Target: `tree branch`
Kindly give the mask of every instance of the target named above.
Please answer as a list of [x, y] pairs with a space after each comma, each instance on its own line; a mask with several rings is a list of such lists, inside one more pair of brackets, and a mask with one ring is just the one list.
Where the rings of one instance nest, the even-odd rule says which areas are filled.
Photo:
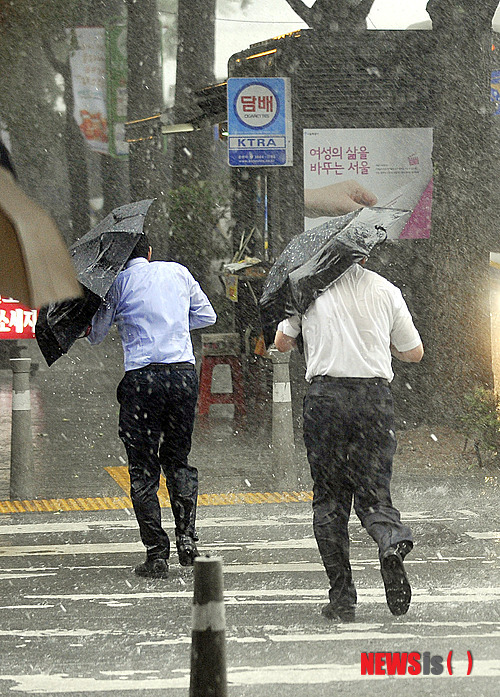
[[67, 75], [67, 66], [63, 62], [58, 60], [55, 56], [48, 37], [42, 34], [41, 39], [42, 46], [45, 54], [50, 64], [55, 71], [60, 74], [66, 79]]
[[287, 0], [287, 2], [292, 9], [303, 21], [309, 25], [311, 25], [312, 15], [312, 8], [308, 8], [301, 0]]

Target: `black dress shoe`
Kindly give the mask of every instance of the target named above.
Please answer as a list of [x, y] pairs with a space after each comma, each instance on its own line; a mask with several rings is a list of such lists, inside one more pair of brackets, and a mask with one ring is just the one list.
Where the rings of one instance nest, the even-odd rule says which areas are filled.
[[167, 562], [164, 558], [155, 557], [157, 558], [146, 559], [145, 562], [135, 567], [134, 572], [141, 577], [158, 578], [166, 578], [168, 575], [169, 567]]
[[406, 574], [403, 563], [403, 558], [397, 547], [391, 547], [381, 556], [381, 574], [384, 582], [387, 605], [393, 615], [398, 616], [406, 614], [409, 608], [411, 600], [411, 587]]
[[336, 606], [330, 603], [329, 603], [321, 608], [321, 614], [326, 618], [330, 620], [336, 620], [347, 623], [355, 621], [355, 606]]
[[186, 535], [176, 535], [176, 544], [180, 566], [193, 566], [195, 558], [200, 556], [193, 538]]

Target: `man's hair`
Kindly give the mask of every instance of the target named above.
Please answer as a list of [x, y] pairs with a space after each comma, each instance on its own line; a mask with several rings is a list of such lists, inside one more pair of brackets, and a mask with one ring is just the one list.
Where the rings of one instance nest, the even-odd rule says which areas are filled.
[[140, 257], [148, 258], [150, 244], [146, 234], [141, 234], [138, 239], [137, 243], [129, 256], [129, 260]]

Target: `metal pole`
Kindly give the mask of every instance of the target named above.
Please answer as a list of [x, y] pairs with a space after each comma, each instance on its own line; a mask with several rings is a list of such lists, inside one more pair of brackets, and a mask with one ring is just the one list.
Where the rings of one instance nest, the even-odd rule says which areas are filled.
[[271, 348], [267, 351], [271, 357], [273, 368], [273, 400], [272, 423], [272, 448], [278, 465], [282, 468], [292, 464], [294, 460], [295, 450], [290, 380], [289, 370], [290, 352], [282, 353], [275, 348]]
[[225, 614], [223, 598], [223, 586], [222, 559], [215, 557], [197, 557], [194, 562], [194, 584], [190, 686], [189, 697], [227, 697], [226, 663], [225, 648]]
[[30, 377], [31, 358], [11, 358], [10, 363], [13, 375], [11, 446], [10, 499], [27, 499], [34, 498], [32, 494], [33, 482], [32, 459], [32, 437], [31, 414]]

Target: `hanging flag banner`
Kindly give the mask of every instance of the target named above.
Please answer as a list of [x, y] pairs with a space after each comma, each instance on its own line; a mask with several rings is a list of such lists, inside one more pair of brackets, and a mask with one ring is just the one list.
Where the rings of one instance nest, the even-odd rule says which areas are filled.
[[37, 319], [37, 310], [27, 308], [16, 300], [10, 298], [0, 297], [0, 340], [5, 339], [35, 339], [35, 327]]
[[430, 237], [433, 180], [432, 158], [433, 128], [378, 128], [370, 129], [358, 128], [354, 129], [324, 129], [304, 130], [304, 183], [305, 229], [313, 228], [332, 218], [352, 212], [363, 206], [389, 208], [407, 212], [397, 224], [392, 225], [388, 235], [389, 239], [405, 239], [426, 238]]
[[114, 25], [108, 27], [106, 31], [107, 84], [107, 103], [108, 125], [109, 154], [118, 157], [128, 156], [129, 146], [125, 139], [125, 123], [127, 119], [127, 52], [126, 48], [127, 30], [126, 25]]
[[277, 77], [271, 78], [228, 78], [227, 85], [228, 140], [228, 161], [230, 166], [251, 166], [255, 167], [282, 166], [289, 166], [293, 165], [292, 154], [292, 129], [290, 87], [290, 79]]
[[106, 66], [105, 29], [101, 27], [78, 27], [69, 30], [72, 48], [70, 55], [70, 64], [72, 79], [74, 99], [74, 117], [90, 148], [96, 152], [108, 154], [108, 140], [106, 94]]

